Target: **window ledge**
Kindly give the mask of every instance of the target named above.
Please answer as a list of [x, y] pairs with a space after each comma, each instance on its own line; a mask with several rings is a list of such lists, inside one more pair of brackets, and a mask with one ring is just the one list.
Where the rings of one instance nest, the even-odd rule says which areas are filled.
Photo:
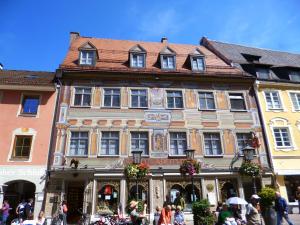
[[116, 158], [120, 157], [120, 155], [97, 155], [97, 158]]
[[173, 155], [169, 154], [168, 157], [169, 158], [186, 158], [186, 155]]
[[25, 162], [29, 161], [29, 158], [25, 157], [12, 157], [8, 160], [11, 162]]
[[147, 107], [129, 107], [129, 109], [141, 109], [144, 110], [149, 108]]
[[225, 156], [223, 155], [204, 155], [205, 158], [222, 158]]
[[88, 158], [88, 155], [65, 155], [65, 157], [70, 158]]
[[168, 110], [184, 110], [184, 108], [165, 108]]
[[121, 106], [113, 107], [105, 106], [100, 107], [103, 109], [121, 109]]
[[215, 109], [204, 109], [198, 108], [199, 111], [203, 111], [214, 112], [217, 110]]
[[245, 109], [241, 110], [237, 109], [230, 109], [230, 112], [247, 112], [247, 110]]
[[37, 114], [31, 114], [27, 113], [29, 114], [23, 113], [21, 113], [17, 116], [26, 117], [37, 117]]
[[72, 105], [72, 106], [69, 107], [71, 108], [91, 108], [91, 106], [76, 106]]

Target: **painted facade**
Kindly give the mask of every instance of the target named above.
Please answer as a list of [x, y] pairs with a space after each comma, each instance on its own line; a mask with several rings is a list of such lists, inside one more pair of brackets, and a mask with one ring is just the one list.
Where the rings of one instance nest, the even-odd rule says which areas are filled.
[[[259, 137], [261, 145], [257, 152], [257, 157], [265, 169], [269, 167], [252, 86], [255, 79], [229, 66], [205, 47], [196, 45], [170, 44], [165, 40], [156, 43], [89, 38], [82, 37], [76, 33], [72, 33], [69, 51], [57, 74], [61, 86], [55, 146], [52, 150], [53, 159], [51, 163], [50, 180], [47, 190], [46, 209], [47, 217], [55, 212], [61, 199], [69, 200], [70, 222], [78, 216], [76, 209], [81, 208], [94, 217], [103, 206], [104, 201], [112, 211], [116, 211], [119, 201], [124, 212], [128, 201], [135, 196], [135, 181], [125, 179], [123, 171], [125, 165], [132, 161], [131, 151], [137, 148], [144, 149], [142, 161], [150, 164], [150, 173], [145, 180], [139, 182], [139, 198], [148, 203], [148, 214], [153, 215], [156, 205], [162, 206], [168, 195], [174, 202], [174, 192], [179, 191], [185, 196], [189, 212], [191, 200], [191, 180], [183, 177], [179, 174], [179, 166], [185, 158], [184, 149], [195, 148], [195, 159], [202, 164], [201, 174], [195, 175], [196, 198], [208, 198], [213, 206], [233, 195], [248, 197], [252, 194], [252, 181], [242, 179], [235, 170], [229, 169], [232, 159], [242, 146], [251, 139], [251, 131]], [[162, 69], [165, 56], [173, 56], [174, 68]], [[205, 59], [200, 71], [193, 70], [194, 57]], [[135, 54], [142, 55], [141, 68], [133, 68]], [[72, 159], [80, 161], [77, 169], [71, 163]], [[262, 184], [257, 179], [258, 187]], [[206, 188], [212, 183], [213, 188]]]
[[1, 186], [0, 201], [2, 202], [3, 198], [8, 199], [13, 210], [11, 211], [12, 217], [17, 205], [23, 198], [27, 200], [30, 198], [35, 198], [35, 215], [41, 210], [44, 197], [44, 189], [46, 177], [48, 155], [54, 114], [55, 99], [56, 99], [54, 84], [52, 82], [54, 73], [29, 71], [14, 71], [4, 70], [0, 72], [0, 109], [1, 113], [0, 122], [1, 126], [0, 135], [1, 138], [0, 143], [1, 154], [0, 161], [0, 182]]
[[282, 195], [288, 200], [291, 210], [297, 206], [297, 202], [295, 198], [296, 189], [300, 184], [300, 167], [299, 163], [300, 151], [299, 147], [300, 143], [300, 89], [300, 55], [284, 52], [275, 51], [213, 41], [203, 38], [201, 43], [214, 52], [228, 63], [256, 77], [256, 81], [254, 86], [266, 136], [265, 137], [271, 158], [272, 166], [276, 180], [276, 186]]

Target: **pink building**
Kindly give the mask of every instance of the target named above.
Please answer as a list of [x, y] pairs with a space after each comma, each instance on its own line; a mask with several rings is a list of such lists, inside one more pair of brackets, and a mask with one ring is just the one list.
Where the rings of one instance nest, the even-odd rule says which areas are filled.
[[22, 199], [34, 198], [35, 204], [35, 215], [41, 210], [44, 194], [45, 182], [47, 179], [47, 170], [48, 154], [51, 143], [51, 138], [55, 107], [56, 97], [55, 87], [53, 81], [54, 73], [47, 72], [0, 70], [0, 148], [1, 152], [0, 157], [0, 202], [4, 199], [8, 199], [12, 208], [11, 212], [14, 213], [17, 205]]

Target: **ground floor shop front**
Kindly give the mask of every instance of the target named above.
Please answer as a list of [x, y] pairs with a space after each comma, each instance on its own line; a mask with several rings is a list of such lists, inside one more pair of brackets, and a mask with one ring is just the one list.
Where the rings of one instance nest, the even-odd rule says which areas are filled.
[[8, 201], [11, 209], [10, 214], [9, 220], [16, 218], [16, 209], [19, 203], [23, 200], [27, 201], [32, 198], [34, 202], [34, 216], [37, 216], [40, 211], [42, 210], [44, 198], [44, 194], [45, 180], [47, 179], [46, 168], [45, 166], [1, 166], [0, 171], [0, 202], [2, 203], [4, 199]]
[[[190, 213], [191, 209], [193, 188], [190, 177], [182, 177], [178, 172], [168, 171], [157, 171], [152, 173], [146, 178], [142, 180], [129, 180], [124, 177], [123, 171], [116, 171], [112, 172], [108, 170], [96, 171], [70, 170], [64, 171], [55, 171], [51, 173], [51, 178], [47, 188], [46, 209], [45, 207], [46, 216], [49, 217], [56, 213], [62, 200], [67, 200], [69, 210], [68, 215], [68, 222], [72, 223], [79, 219], [80, 214], [77, 210], [82, 208], [83, 212], [89, 214], [92, 218], [99, 213], [111, 212], [112, 213], [121, 213], [126, 214], [128, 203], [138, 195], [138, 199], [147, 204], [147, 213], [152, 217], [157, 206], [163, 207], [164, 203], [173, 204], [176, 198], [176, 193], [179, 192], [184, 199], [186, 204], [185, 211]], [[228, 197], [237, 196], [248, 199], [253, 193], [253, 179], [248, 180], [239, 177], [237, 173], [227, 172], [214, 173], [212, 172], [204, 172], [194, 176], [194, 183], [195, 199], [208, 199], [213, 209], [216, 207], [217, 202], [225, 202]], [[258, 190], [263, 184], [261, 179], [256, 179]]]

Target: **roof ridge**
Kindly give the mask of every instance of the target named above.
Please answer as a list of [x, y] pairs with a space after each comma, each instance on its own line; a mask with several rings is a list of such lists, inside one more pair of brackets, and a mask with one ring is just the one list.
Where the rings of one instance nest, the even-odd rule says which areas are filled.
[[193, 46], [197, 46], [197, 47], [201, 46], [200, 44], [196, 45], [198, 44], [193, 44], [179, 43], [175, 43], [169, 42], [166, 44], [162, 43], [159, 41], [155, 42], [155, 41], [136, 40], [124, 39], [119, 39], [107, 38], [93, 37], [81, 36], [76, 39], [78, 39], [82, 38], [91, 39], [106, 40], [113, 41], [121, 41], [137, 43], [152, 43], [164, 45], [168, 46], [169, 45], [176, 45]]
[[270, 51], [274, 52], [285, 53], [293, 55], [297, 55], [300, 56], [300, 52], [298, 53], [291, 52], [285, 51], [276, 50], [272, 49], [258, 47], [254, 47], [246, 45], [245, 45], [234, 43], [232, 43], [221, 41], [209, 39], [207, 38], [208, 41], [215, 42], [223, 44], [233, 45], [249, 48], [254, 49], [258, 49], [266, 51]]

